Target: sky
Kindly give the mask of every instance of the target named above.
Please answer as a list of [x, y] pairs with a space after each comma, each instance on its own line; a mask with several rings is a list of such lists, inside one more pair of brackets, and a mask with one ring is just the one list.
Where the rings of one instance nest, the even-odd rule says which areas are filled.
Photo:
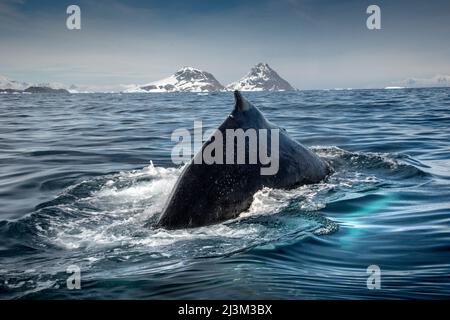
[[[430, 78], [439, 74], [450, 75], [450, 0], [410, 0], [367, 1], [361, 0], [242, 0], [216, 1], [184, 0], [174, 1], [132, 0], [128, 1], [114, 0], [0, 0], [0, 74], [13, 79], [34, 83], [53, 82], [91, 86], [97, 88], [112, 88], [124, 84], [141, 84], [167, 77], [183, 66], [191, 66], [210, 72], [224, 85], [243, 77], [257, 62], [266, 62], [295, 87], [301, 89], [347, 88], [364, 88], [394, 85], [407, 78]], [[81, 8], [81, 30], [68, 30], [66, 26], [67, 6], [75, 4]], [[376, 3], [381, 9], [381, 30], [370, 30], [366, 27], [367, 7]]]

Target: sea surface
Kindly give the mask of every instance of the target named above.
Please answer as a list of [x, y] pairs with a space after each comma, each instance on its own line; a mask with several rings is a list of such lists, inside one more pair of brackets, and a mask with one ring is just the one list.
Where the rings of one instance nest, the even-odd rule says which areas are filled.
[[[205, 129], [217, 127], [231, 111], [234, 102], [232, 93], [199, 94], [193, 93], [153, 94], [0, 94], [0, 299], [376, 299], [450, 299], [450, 88], [426, 89], [311, 91], [268, 93], [244, 93], [246, 97], [261, 109], [268, 119], [286, 129], [291, 136], [315, 151], [333, 165], [334, 174], [321, 183], [287, 191], [264, 189], [256, 194], [251, 208], [232, 221], [195, 229], [170, 231], [144, 226], [156, 221], [182, 168], [171, 163], [172, 131], [180, 128], [193, 129], [194, 121], [202, 121]], [[70, 290], [66, 284], [72, 285], [75, 268], [80, 270], [80, 289]]]

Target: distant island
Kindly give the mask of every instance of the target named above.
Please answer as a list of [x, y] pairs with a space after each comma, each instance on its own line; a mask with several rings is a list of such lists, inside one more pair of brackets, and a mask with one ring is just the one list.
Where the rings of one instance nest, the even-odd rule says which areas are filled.
[[60, 85], [43, 84], [33, 85], [25, 82], [21, 82], [14, 80], [12, 80], [2, 76], [0, 76], [0, 93], [46, 93], [67, 94], [71, 93]]
[[0, 89], [0, 93], [44, 93], [63, 94], [70, 94], [69, 90], [63, 89], [56, 89], [48, 87], [31, 86], [31, 87], [26, 88], [25, 90], [11, 89]]
[[[0, 75], [0, 93], [12, 94], [25, 93], [41, 94], [40, 93], [58, 94], [81, 93], [93, 93], [97, 92], [106, 93], [156, 93], [189, 92], [205, 93], [216, 92], [224, 92], [238, 90], [242, 91], [267, 92], [298, 91], [288, 81], [283, 78], [272, 68], [266, 63], [258, 63], [250, 69], [248, 73], [240, 79], [225, 85], [221, 84], [212, 73], [189, 66], [182, 67], [173, 74], [163, 79], [143, 84], [121, 84], [114, 87], [106, 86], [93, 87], [85, 85], [78, 86], [74, 85], [67, 86], [57, 83], [43, 83], [33, 84], [25, 82], [16, 81]], [[403, 80], [370, 87], [366, 86], [360, 89], [396, 89], [419, 88], [442, 87], [450, 87], [450, 75], [440, 74], [429, 78], [410, 78]], [[329, 88], [324, 90], [353, 90], [350, 88], [345, 89], [339, 88]]]
[[70, 93], [68, 90], [64, 89], [56, 89], [48, 87], [47, 87], [32, 86], [24, 90], [25, 93], [53, 93], [64, 94], [68, 94]]
[[[167, 78], [140, 85], [123, 85], [126, 89], [118, 91], [125, 93], [154, 93], [177, 92], [217, 92], [238, 90], [245, 91], [292, 91], [297, 90], [291, 85], [266, 63], [258, 63], [242, 78], [225, 86], [220, 83], [211, 73], [193, 67], [187, 66], [183, 67]], [[60, 84], [40, 84], [34, 85], [24, 82], [15, 81], [5, 77], [0, 76], [0, 93], [54, 93], [61, 94], [85, 92], [96, 92], [81, 89], [73, 85], [67, 88]]]
[[295, 90], [287, 81], [282, 78], [266, 63], [257, 63], [246, 76], [237, 81], [225, 86], [220, 83], [211, 73], [187, 66], [180, 69], [171, 76], [148, 84], [132, 86], [123, 92], [128, 93], [175, 92], [205, 92], [228, 91], [238, 90], [245, 91], [293, 91]]

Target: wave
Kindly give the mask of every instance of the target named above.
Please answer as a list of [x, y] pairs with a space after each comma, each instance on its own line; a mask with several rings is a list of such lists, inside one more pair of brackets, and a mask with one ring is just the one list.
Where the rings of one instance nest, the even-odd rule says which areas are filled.
[[[100, 247], [129, 246], [159, 247], [183, 240], [209, 237], [213, 238], [232, 239], [244, 236], [252, 243], [258, 238], [263, 242], [276, 238], [283, 232], [271, 229], [262, 217], [274, 216], [288, 212], [295, 212], [300, 220], [297, 227], [315, 225], [314, 229], [322, 230], [325, 220], [305, 214], [313, 212], [319, 213], [329, 203], [343, 198], [354, 197], [361, 192], [389, 187], [394, 179], [397, 187], [400, 180], [405, 186], [413, 179], [426, 175], [423, 171], [410, 164], [411, 160], [407, 156], [390, 154], [349, 152], [336, 147], [313, 147], [312, 149], [330, 164], [336, 170], [329, 178], [318, 184], [302, 186], [291, 190], [282, 190], [265, 188], [256, 193], [251, 207], [236, 219], [212, 226], [186, 230], [168, 231], [143, 227], [148, 222], [156, 222], [170, 192], [183, 168], [170, 168], [156, 167], [152, 163], [144, 169], [107, 175], [79, 183], [64, 190], [56, 199], [39, 205], [32, 215], [14, 223], [25, 224], [47, 243], [69, 249]], [[334, 227], [328, 227], [333, 232]], [[244, 241], [242, 247], [247, 247]]]
[[[157, 221], [169, 194], [183, 168], [164, 168], [151, 164], [140, 170], [127, 171], [111, 174], [80, 182], [66, 189], [54, 200], [40, 204], [32, 214], [17, 221], [0, 221], [0, 233], [16, 244], [1, 254], [13, 256], [18, 250], [32, 253], [49, 251], [63, 252], [65, 264], [82, 261], [85, 269], [95, 269], [95, 265], [107, 263], [111, 260], [145, 262], [140, 272], [152, 273], [162, 269], [176, 268], [197, 258], [209, 258], [233, 254], [259, 246], [269, 245], [278, 242], [288, 243], [302, 238], [323, 236], [337, 231], [339, 227], [337, 222], [325, 216], [323, 212], [327, 205], [344, 200], [361, 197], [384, 188], [401, 185], [405, 187], [415, 184], [427, 174], [416, 167], [421, 165], [405, 155], [349, 152], [336, 147], [312, 147], [315, 152], [334, 167], [334, 173], [321, 183], [303, 186], [290, 190], [282, 190], [265, 188], [256, 193], [250, 208], [235, 219], [218, 224], [199, 228], [179, 230], [168, 230], [144, 227], [148, 222], [152, 224]], [[23, 268], [32, 269], [38, 267], [54, 273], [53, 261], [31, 260]], [[24, 272], [11, 264], [10, 268], [20, 279]], [[131, 273], [129, 266], [117, 272], [122, 275]], [[45, 284], [48, 279], [44, 277], [41, 282]]]

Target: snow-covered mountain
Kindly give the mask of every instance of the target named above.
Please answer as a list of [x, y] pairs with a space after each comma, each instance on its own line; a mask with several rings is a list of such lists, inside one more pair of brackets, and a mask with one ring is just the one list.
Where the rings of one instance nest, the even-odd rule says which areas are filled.
[[170, 77], [143, 85], [133, 86], [123, 92], [135, 92], [208, 92], [224, 90], [224, 87], [216, 79], [212, 74], [192, 67], [183, 67]]
[[0, 92], [26, 92], [30, 93], [35, 92], [46, 92], [63, 93], [67, 93], [71, 91], [63, 85], [58, 83], [43, 83], [35, 84], [13, 80], [1, 75], [0, 76]]
[[295, 90], [287, 81], [282, 78], [266, 63], [259, 63], [253, 67], [247, 75], [239, 80], [228, 85], [226, 89], [230, 90], [253, 91], [288, 91]]
[[5, 89], [14, 90], [24, 90], [32, 85], [30, 84], [25, 82], [21, 82], [7, 78], [7, 77], [0, 75], [0, 90], [7, 90]]

